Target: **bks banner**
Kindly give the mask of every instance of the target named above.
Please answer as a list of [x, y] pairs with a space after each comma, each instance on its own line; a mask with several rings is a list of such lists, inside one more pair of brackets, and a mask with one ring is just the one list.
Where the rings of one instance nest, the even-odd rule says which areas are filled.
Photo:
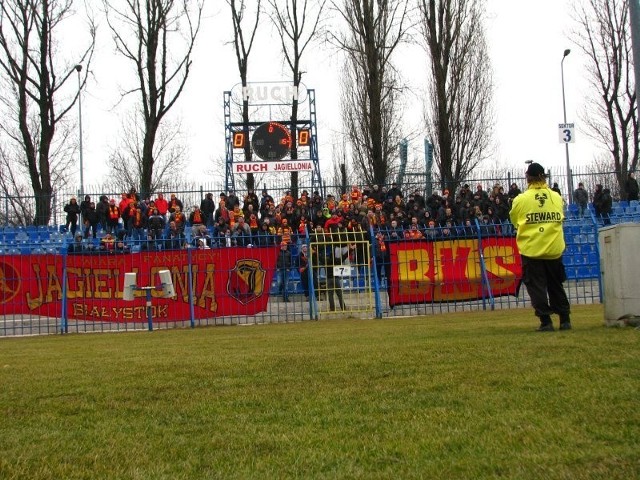
[[522, 272], [521, 261], [515, 238], [483, 238], [481, 245], [477, 239], [464, 239], [445, 241], [414, 241], [390, 243], [389, 247], [391, 266], [391, 283], [389, 291], [389, 306], [408, 303], [422, 303], [480, 299], [487, 296], [486, 286], [482, 282], [481, 253], [484, 259], [488, 281], [493, 296], [515, 295]]

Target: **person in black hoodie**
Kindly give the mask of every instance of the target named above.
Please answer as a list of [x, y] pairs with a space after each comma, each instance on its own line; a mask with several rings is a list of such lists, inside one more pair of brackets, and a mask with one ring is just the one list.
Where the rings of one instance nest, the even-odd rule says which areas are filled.
[[280, 244], [280, 248], [277, 260], [277, 279], [279, 293], [282, 294], [284, 302], [289, 302], [289, 280], [290, 270], [292, 267], [292, 257], [290, 248], [288, 243], [284, 242]]
[[213, 193], [207, 193], [204, 199], [201, 201], [200, 208], [204, 216], [204, 224], [209, 227], [215, 223], [214, 221], [215, 203], [213, 199]]
[[612, 211], [612, 198], [610, 194], [610, 189], [604, 188], [601, 184], [597, 184], [596, 187], [593, 198], [593, 204], [596, 216], [598, 218], [602, 219], [604, 225], [608, 225], [611, 223], [609, 217]]
[[94, 203], [90, 201], [89, 207], [83, 213], [84, 235], [85, 238], [89, 238], [90, 230], [92, 238], [96, 238], [97, 228], [99, 221], [98, 214]]
[[98, 217], [98, 223], [102, 231], [106, 231], [107, 227], [107, 221], [109, 206], [108, 197], [104, 195], [100, 196], [99, 201], [95, 208], [96, 208], [96, 212]]
[[81, 212], [80, 208], [75, 197], [72, 197], [69, 203], [63, 208], [66, 213], [66, 221], [65, 230], [69, 231], [69, 226], [73, 237], [75, 237], [77, 228], [78, 217]]
[[86, 216], [86, 214], [88, 211], [90, 207], [91, 202], [90, 195], [85, 195], [84, 199], [80, 204], [80, 208], [82, 219], [83, 224], [84, 224]]

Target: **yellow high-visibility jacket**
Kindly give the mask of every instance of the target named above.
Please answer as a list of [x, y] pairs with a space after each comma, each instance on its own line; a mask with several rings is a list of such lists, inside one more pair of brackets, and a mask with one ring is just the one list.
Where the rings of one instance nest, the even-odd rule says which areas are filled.
[[560, 258], [565, 249], [565, 244], [563, 230], [563, 222], [564, 218], [562, 197], [557, 193], [551, 190], [545, 182], [536, 182], [530, 184], [528, 189], [514, 198], [510, 214], [511, 223], [517, 228], [516, 241], [521, 254], [528, 257], [543, 259], [555, 259]]

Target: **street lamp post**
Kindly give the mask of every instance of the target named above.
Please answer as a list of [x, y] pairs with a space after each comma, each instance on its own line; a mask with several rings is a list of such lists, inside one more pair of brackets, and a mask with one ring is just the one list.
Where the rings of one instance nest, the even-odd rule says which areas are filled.
[[[565, 142], [566, 160], [567, 179], [568, 197], [568, 203], [571, 204], [573, 191], [572, 178], [570, 166], [569, 151], [569, 147], [568, 142]], [[565, 125], [567, 123], [566, 104], [565, 97], [564, 76], [564, 72], [563, 63], [566, 57], [570, 54], [571, 50], [565, 48], [561, 62], [561, 69], [562, 91], [564, 121]]]
[[78, 83], [78, 107], [79, 129], [79, 157], [80, 179], [80, 197], [84, 198], [83, 168], [83, 142], [82, 119], [81, 96], [81, 75], [82, 65], [79, 64], [74, 67], [77, 73]]

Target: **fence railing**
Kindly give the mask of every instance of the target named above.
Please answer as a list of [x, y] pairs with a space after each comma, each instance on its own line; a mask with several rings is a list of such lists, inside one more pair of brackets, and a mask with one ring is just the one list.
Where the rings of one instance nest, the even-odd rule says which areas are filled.
[[[529, 302], [525, 289], [520, 287], [520, 259], [510, 223], [481, 224], [476, 221], [470, 226], [436, 227], [420, 226], [415, 233], [406, 228], [397, 236], [387, 227], [368, 231], [344, 231], [337, 236], [293, 235], [284, 251], [277, 236], [237, 238], [232, 244], [226, 237], [199, 242], [187, 229], [184, 241], [173, 246], [162, 239], [129, 240], [104, 244], [104, 237], [75, 242], [70, 234], [46, 227], [4, 228], [0, 231], [0, 336], [37, 335], [65, 332], [124, 331], [148, 328], [146, 304], [139, 296], [132, 302], [123, 301], [124, 273], [137, 272], [139, 285], [155, 285], [158, 270], [170, 269], [177, 296], [168, 300], [154, 294], [152, 316], [156, 328], [302, 321], [340, 315], [362, 318], [428, 314], [452, 311], [523, 307]], [[567, 247], [563, 258], [568, 277], [567, 292], [572, 304], [601, 302], [600, 263], [597, 234], [601, 221], [589, 213], [584, 219], [570, 212], [564, 226]], [[640, 221], [640, 211], [624, 209], [612, 215], [610, 222]]]

